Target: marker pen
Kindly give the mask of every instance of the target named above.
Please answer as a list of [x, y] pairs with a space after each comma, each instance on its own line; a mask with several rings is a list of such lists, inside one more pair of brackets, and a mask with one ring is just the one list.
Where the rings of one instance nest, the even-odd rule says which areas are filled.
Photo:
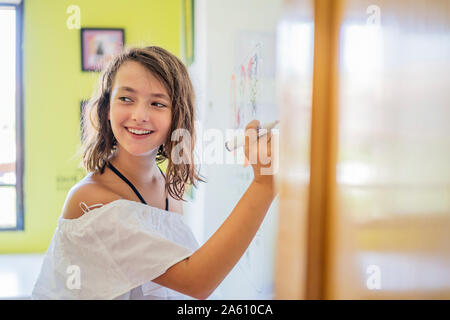
[[[236, 136], [231, 140], [230, 140], [225, 143], [225, 148], [230, 152], [244, 145], [245, 145], [245, 134], [241, 134], [243, 135]], [[276, 120], [276, 121], [264, 124], [258, 128], [258, 137], [260, 137], [267, 133], [279, 123], [279, 120]], [[259, 129], [268, 129], [265, 132]]]

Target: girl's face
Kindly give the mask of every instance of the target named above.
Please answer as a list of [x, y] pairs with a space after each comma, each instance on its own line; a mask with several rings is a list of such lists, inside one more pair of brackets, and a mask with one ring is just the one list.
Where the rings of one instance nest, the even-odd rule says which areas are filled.
[[110, 107], [108, 118], [110, 120], [113, 133], [117, 141], [119, 148], [123, 148], [129, 153], [133, 155], [146, 155], [154, 152], [158, 150], [159, 146], [165, 142], [170, 129], [172, 113], [170, 97], [165, 87], [151, 72], [138, 62], [134, 61], [126, 61], [119, 68], [115, 76], [111, 94]]

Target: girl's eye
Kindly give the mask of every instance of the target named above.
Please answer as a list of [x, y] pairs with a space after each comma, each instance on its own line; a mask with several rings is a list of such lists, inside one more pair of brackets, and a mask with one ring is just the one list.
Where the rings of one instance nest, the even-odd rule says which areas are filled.
[[[119, 97], [118, 99], [123, 102], [132, 102], [132, 100], [130, 98], [126, 97]], [[162, 108], [166, 107], [165, 105], [157, 102], [154, 102], [153, 105], [155, 105], [160, 108]], [[130, 101], [125, 100], [123, 99], [127, 99]]]
[[131, 103], [131, 99], [127, 97], [119, 97], [119, 99], [120, 101], [129, 102], [129, 101], [125, 101], [121, 99], [129, 99], [130, 101]]

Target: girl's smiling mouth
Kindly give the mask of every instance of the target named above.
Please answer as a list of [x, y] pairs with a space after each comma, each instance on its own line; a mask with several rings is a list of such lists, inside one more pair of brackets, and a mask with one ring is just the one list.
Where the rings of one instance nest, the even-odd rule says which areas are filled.
[[150, 135], [155, 131], [151, 130], [137, 128], [125, 127], [128, 132], [135, 138], [144, 138]]

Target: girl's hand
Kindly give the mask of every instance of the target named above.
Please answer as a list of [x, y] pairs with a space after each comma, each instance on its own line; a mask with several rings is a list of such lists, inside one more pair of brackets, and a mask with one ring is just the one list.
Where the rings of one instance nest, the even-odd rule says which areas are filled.
[[248, 161], [252, 166], [254, 174], [254, 181], [269, 186], [273, 188], [274, 184], [272, 153], [272, 131], [268, 129], [266, 134], [258, 138], [258, 129], [261, 123], [257, 120], [253, 120], [248, 123], [245, 129], [245, 145], [244, 149], [245, 155]]

